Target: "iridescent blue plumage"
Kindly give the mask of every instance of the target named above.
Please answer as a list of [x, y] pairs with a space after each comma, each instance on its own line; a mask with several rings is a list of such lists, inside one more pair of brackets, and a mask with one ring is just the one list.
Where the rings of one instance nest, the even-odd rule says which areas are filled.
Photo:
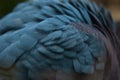
[[[99, 36], [91, 36], [91, 34], [88, 34], [82, 30], [77, 29], [72, 23], [79, 23], [83, 24], [83, 27], [91, 27], [95, 25], [100, 26], [98, 27], [110, 26], [114, 31], [114, 23], [110, 17], [109, 12], [106, 11], [103, 7], [99, 7], [94, 3], [93, 3], [88, 0], [80, 0], [76, 1], [72, 0], [63, 0], [65, 1], [59, 0], [33, 0], [23, 3], [19, 4], [12, 12], [0, 20], [0, 46], [1, 44], [0, 51], [0, 74], [3, 74], [1, 69], [5, 69], [4, 70], [5, 73], [9, 73], [8, 76], [10, 78], [5, 80], [35, 80], [34, 75], [39, 71], [41, 71], [45, 69], [60, 70], [65, 70], [77, 73], [87, 74], [91, 74], [95, 72], [95, 66], [100, 66], [96, 64], [96, 62], [101, 63], [105, 63], [104, 59], [107, 53], [105, 47], [104, 43], [97, 37]], [[88, 26], [84, 25], [85, 24], [90, 25]]]

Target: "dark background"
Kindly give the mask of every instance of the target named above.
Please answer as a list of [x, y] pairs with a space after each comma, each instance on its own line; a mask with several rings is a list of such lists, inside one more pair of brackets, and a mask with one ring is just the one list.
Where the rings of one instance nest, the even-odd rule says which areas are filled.
[[0, 19], [2, 17], [11, 11], [12, 11], [13, 8], [19, 3], [24, 1], [26, 0], [0, 0]]

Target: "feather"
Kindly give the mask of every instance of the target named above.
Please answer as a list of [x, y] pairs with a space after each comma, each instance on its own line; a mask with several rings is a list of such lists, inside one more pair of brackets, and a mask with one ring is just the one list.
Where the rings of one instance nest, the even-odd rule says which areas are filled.
[[[64, 0], [66, 1], [58, 0], [45, 0], [47, 1], [41, 0], [29, 0], [19, 5], [9, 14], [4, 17], [0, 20], [0, 46], [1, 44], [0, 53], [0, 75], [3, 75], [7, 78], [9, 76], [4, 75], [8, 73], [8, 75], [13, 76], [13, 80], [17, 80], [17, 78], [20, 78], [20, 80], [27, 79], [36, 80], [36, 75], [39, 71], [41, 75], [46, 70], [50, 70], [55, 71], [58, 76], [57, 71], [63, 71], [75, 73], [75, 76], [79, 74], [83, 74], [90, 75], [96, 73], [95, 67], [99, 68], [99, 67], [103, 65], [97, 65], [103, 59], [103, 64], [108, 63], [110, 63], [110, 65], [106, 64], [106, 65], [102, 67], [108, 67], [106, 68], [105, 68], [105, 72], [104, 79], [111, 80], [109, 79], [116, 80], [120, 80], [119, 76], [118, 76], [120, 72], [119, 70], [120, 62], [119, 54], [120, 50], [120, 43], [115, 33], [115, 29], [114, 22], [109, 12], [102, 6], [98, 6], [94, 3], [88, 0], [76, 0], [78, 1], [70, 0]], [[42, 77], [44, 80], [43, 76], [40, 76], [42, 80]], [[108, 58], [105, 60], [102, 58]], [[113, 78], [117, 76], [117, 79]]]

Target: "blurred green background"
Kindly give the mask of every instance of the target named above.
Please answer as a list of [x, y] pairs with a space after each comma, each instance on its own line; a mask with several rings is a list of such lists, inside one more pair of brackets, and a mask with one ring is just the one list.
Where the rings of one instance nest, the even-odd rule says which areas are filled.
[[1, 18], [5, 15], [11, 11], [12, 11], [13, 8], [19, 3], [24, 1], [26, 0], [0, 0], [0, 18]]
[[[115, 20], [120, 20], [120, 0], [92, 0], [95, 1], [98, 3], [101, 3], [105, 5], [108, 9], [110, 11], [111, 11], [112, 14]], [[22, 2], [26, 0], [0, 0], [0, 18], [1, 18], [7, 14], [12, 11], [12, 10], [17, 4]]]

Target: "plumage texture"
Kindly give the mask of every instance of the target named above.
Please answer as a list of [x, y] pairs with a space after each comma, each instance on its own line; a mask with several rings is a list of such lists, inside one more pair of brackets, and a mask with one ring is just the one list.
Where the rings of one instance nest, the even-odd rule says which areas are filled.
[[116, 28], [117, 26], [116, 30], [117, 29], [116, 33], [120, 39], [120, 21], [116, 21]]
[[[0, 51], [0, 72], [1, 78], [8, 80], [36, 80], [35, 77], [39, 70], [42, 74], [42, 71], [47, 70], [59, 70], [84, 74], [92, 74], [96, 71], [95, 67], [98, 67], [98, 71], [100, 66], [105, 66], [105, 61], [108, 50], [106, 48], [104, 41], [102, 41], [95, 30], [99, 30], [101, 34], [103, 34], [106, 38], [110, 36], [108, 30], [107, 32], [108, 27], [114, 33], [115, 29], [114, 23], [110, 15], [110, 14], [103, 6], [99, 7], [94, 3], [89, 1], [90, 0], [76, 0], [78, 1], [70, 0], [66, 0], [62, 1], [58, 0], [33, 0], [23, 3], [19, 4], [13, 11], [2, 19], [0, 21], [0, 46], [1, 44]], [[103, 68], [102, 70], [104, 70], [104, 67]]]

